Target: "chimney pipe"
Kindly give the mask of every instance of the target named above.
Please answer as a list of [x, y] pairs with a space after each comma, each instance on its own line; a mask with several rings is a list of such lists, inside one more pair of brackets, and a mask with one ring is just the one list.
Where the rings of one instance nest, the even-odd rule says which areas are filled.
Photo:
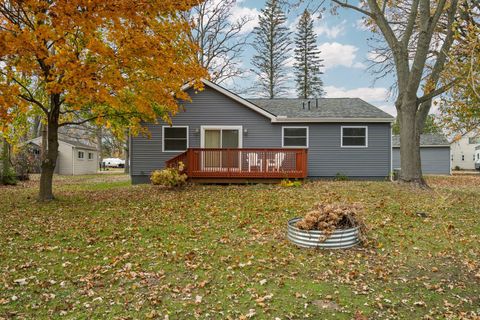
[[310, 105], [311, 101], [309, 99], [308, 104], [308, 110], [310, 110]]
[[318, 110], [318, 98], [316, 98], [316, 107]]
[[302, 106], [304, 110], [305, 108], [305, 102], [301, 103], [304, 104]]

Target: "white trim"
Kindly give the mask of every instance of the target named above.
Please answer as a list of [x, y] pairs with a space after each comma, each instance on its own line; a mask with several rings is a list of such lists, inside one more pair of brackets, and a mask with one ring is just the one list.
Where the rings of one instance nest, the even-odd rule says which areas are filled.
[[[341, 148], [368, 148], [368, 126], [341, 126]], [[343, 143], [343, 129], [345, 128], [364, 128], [365, 130], [365, 145], [361, 146], [344, 146]]]
[[205, 130], [224, 130], [222, 129], [229, 130], [237, 130], [239, 131], [239, 135], [238, 140], [239, 138], [238, 144], [239, 144], [238, 148], [242, 148], [243, 146], [243, 126], [220, 125], [219, 125], [206, 125], [200, 127], [201, 139], [201, 144], [200, 142], [201, 148], [205, 148]]
[[[77, 159], [81, 161], [85, 160], [85, 151], [79, 150], [77, 148]], [[82, 159], [81, 157], [80, 159], [79, 153], [80, 155], [80, 151], [83, 155]]]
[[[275, 120], [276, 116], [259, 107], [245, 99], [222, 87], [210, 81], [205, 79], [201, 79], [202, 83], [207, 86], [225, 95], [230, 98], [251, 109], [259, 113], [268, 118], [273, 122]], [[184, 91], [192, 87], [193, 83], [189, 83], [180, 88]]]
[[[391, 123], [390, 126], [390, 180], [393, 181], [393, 123]], [[343, 139], [342, 140], [343, 142]]]
[[383, 123], [387, 122], [390, 123], [394, 122], [394, 118], [285, 118], [280, 116], [271, 121], [274, 123], [300, 123], [298, 122], [305, 123], [336, 123], [340, 122], [349, 123]]
[[[174, 125], [170, 126], [162, 126], [162, 137], [161, 141], [162, 145], [162, 152], [168, 153], [172, 153], [185, 152], [189, 147], [189, 126], [179, 126]], [[187, 141], [186, 142], [186, 149], [184, 150], [165, 150], [165, 141], [164, 143], [165, 135], [165, 128], [186, 128], [186, 137]]]
[[[90, 152], [86, 152], [88, 153], [87, 160], [89, 161], [93, 161], [94, 159], [94, 153], [89, 151]], [[90, 153], [92, 156], [91, 160], [90, 158]]]
[[[282, 126], [281, 133], [281, 142], [282, 148], [309, 148], [309, 127], [307, 126]], [[284, 143], [284, 130], [285, 128], [300, 129], [306, 129], [306, 146], [285, 146]]]

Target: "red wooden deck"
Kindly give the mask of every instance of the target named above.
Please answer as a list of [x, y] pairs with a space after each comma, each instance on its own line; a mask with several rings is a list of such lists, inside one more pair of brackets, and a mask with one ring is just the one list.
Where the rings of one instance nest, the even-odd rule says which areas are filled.
[[307, 149], [301, 149], [272, 148], [264, 149], [251, 148], [229, 149], [213, 149], [189, 148], [187, 151], [165, 162], [167, 167], [176, 167], [181, 160], [185, 165], [185, 172], [189, 178], [248, 179], [273, 179], [296, 178], [307, 178]]

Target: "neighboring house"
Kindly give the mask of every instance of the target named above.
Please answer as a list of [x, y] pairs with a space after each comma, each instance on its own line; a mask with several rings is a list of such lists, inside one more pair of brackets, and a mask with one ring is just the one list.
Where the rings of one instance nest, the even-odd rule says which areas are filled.
[[452, 168], [454, 169], [458, 168], [464, 170], [471, 170], [475, 169], [475, 148], [480, 145], [480, 134], [477, 132], [471, 131], [464, 135], [459, 135], [454, 138], [451, 144], [452, 158]]
[[[98, 153], [95, 147], [79, 142], [60, 137], [59, 140], [59, 145], [57, 163], [55, 169], [55, 173], [62, 175], [72, 175], [93, 174], [97, 173], [98, 164]], [[32, 151], [39, 155], [40, 153], [42, 141], [42, 137], [38, 137], [26, 142], [33, 146]]]
[[476, 170], [480, 170], [480, 145], [475, 148], [475, 168]]
[[[420, 150], [422, 173], [426, 174], [447, 175], [451, 174], [450, 157], [450, 144], [444, 135], [440, 134], [422, 134], [420, 138]], [[401, 168], [400, 161], [400, 136], [392, 136], [392, 142], [393, 148], [392, 152], [393, 158], [393, 169]]]
[[306, 100], [298, 99], [245, 99], [209, 81], [204, 80], [205, 88], [197, 93], [190, 87], [184, 87], [193, 101], [184, 103], [184, 109], [174, 116], [172, 126], [164, 122], [144, 124], [150, 131], [150, 137], [142, 136], [130, 137], [131, 174], [133, 183], [147, 183], [152, 170], [165, 168], [167, 162], [171, 166], [181, 161], [186, 163], [187, 173], [192, 179], [231, 179], [277, 178], [332, 177], [343, 175], [353, 178], [384, 179], [391, 171], [391, 125], [393, 117], [363, 100], [355, 98], [327, 98]]

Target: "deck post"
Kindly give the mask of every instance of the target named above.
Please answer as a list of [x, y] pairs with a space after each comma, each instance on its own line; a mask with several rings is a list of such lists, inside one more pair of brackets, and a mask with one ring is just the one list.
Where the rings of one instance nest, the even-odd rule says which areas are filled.
[[187, 152], [187, 163], [186, 165], [187, 177], [191, 177], [192, 175], [193, 169], [192, 171], [193, 161], [193, 153], [191, 149], [188, 149]]

